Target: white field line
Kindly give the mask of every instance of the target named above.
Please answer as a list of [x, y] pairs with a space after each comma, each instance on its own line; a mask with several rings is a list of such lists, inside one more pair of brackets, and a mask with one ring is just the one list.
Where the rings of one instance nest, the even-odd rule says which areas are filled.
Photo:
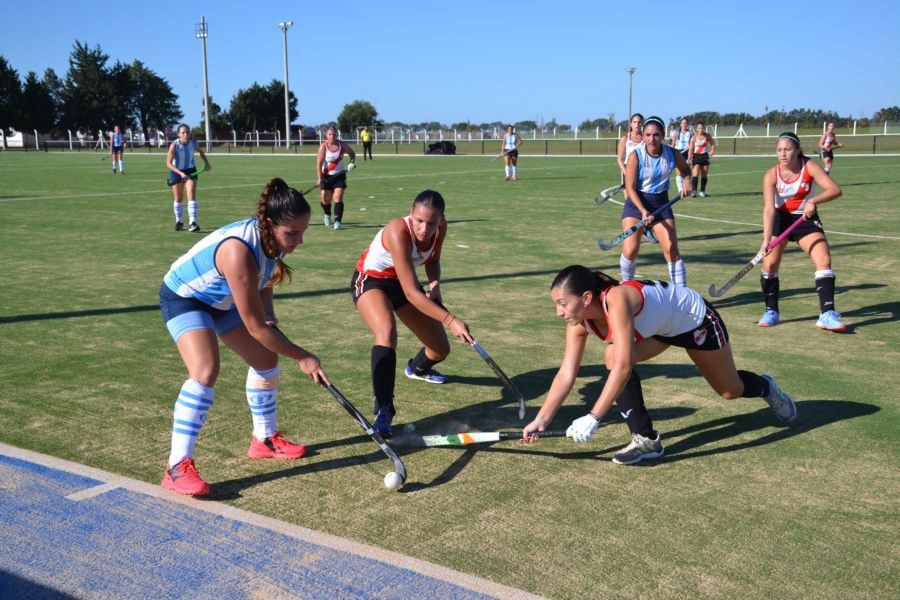
[[69, 500], [78, 501], [89, 499], [115, 489], [119, 489], [119, 485], [112, 483], [105, 483], [100, 485], [99, 485], [76, 492], [75, 492], [64, 497]]
[[541, 598], [527, 592], [422, 560], [394, 552], [259, 515], [219, 502], [200, 500], [166, 491], [159, 486], [118, 475], [76, 463], [0, 443], [0, 454], [51, 468], [105, 482], [104, 486], [95, 486], [79, 493], [83, 493], [110, 485], [123, 488], [133, 492], [188, 506], [198, 510], [273, 531], [299, 540], [388, 564], [467, 589], [500, 598], [527, 599]]

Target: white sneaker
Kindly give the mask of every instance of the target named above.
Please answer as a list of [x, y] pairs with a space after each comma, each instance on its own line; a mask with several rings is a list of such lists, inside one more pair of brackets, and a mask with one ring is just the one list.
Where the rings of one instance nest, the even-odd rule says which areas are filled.
[[327, 228], [332, 226], [331, 216], [326, 214], [325, 216], [324, 214], [324, 224]]
[[342, 225], [341, 221], [337, 220], [335, 220], [333, 226], [335, 230], [339, 230], [342, 229]]
[[660, 435], [657, 433], [656, 439], [651, 439], [638, 434], [633, 434], [633, 441], [627, 446], [613, 455], [613, 462], [617, 464], [634, 464], [644, 459], [657, 458], [664, 454], [664, 448], [661, 442]]

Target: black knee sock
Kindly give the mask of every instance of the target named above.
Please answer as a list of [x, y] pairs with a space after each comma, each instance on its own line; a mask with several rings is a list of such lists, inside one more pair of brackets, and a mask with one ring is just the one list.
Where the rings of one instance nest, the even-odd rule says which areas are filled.
[[320, 204], [325, 214], [326, 215], [330, 216], [331, 214], [331, 204]]
[[335, 220], [340, 221], [342, 220], [344, 209], [344, 202], [336, 202], [334, 206], [334, 210]]
[[616, 400], [618, 409], [627, 423], [629, 430], [632, 434], [639, 434], [654, 440], [658, 434], [653, 430], [652, 422], [646, 408], [643, 397], [640, 377], [635, 370], [632, 370], [631, 375], [622, 392]]
[[425, 348], [423, 347], [414, 358], [409, 361], [409, 365], [415, 374], [420, 375], [424, 375], [436, 364], [441, 361], [434, 361], [428, 358], [425, 352]]
[[820, 312], [823, 313], [834, 309], [835, 277], [821, 277], [815, 279], [815, 284], [819, 300], [820, 308]]
[[691, 180], [692, 190], [697, 191], [698, 179], [698, 177], [693, 177], [692, 175]]
[[760, 275], [760, 281], [766, 308], [773, 310], [777, 312], [779, 310], [778, 305], [780, 287], [779, 282], [778, 273], [765, 274], [765, 273]]
[[744, 388], [741, 397], [749, 398], [762, 397], [766, 396], [769, 392], [769, 382], [761, 376], [751, 372], [743, 370], [738, 370], [737, 373], [743, 384]]
[[700, 187], [701, 191], [705, 191], [707, 182], [707, 177], [701, 177], [700, 182]]
[[393, 348], [377, 345], [373, 345], [371, 352], [371, 374], [374, 398], [374, 411], [376, 414], [383, 405], [393, 407], [393, 396], [395, 384], [396, 368], [396, 352]]

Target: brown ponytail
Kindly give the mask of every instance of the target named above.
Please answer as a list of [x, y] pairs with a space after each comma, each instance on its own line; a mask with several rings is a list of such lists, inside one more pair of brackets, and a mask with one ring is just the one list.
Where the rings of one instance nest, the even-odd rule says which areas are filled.
[[579, 265], [570, 265], [558, 273], [551, 285], [551, 289], [561, 289], [567, 293], [581, 296], [585, 291], [590, 291], [598, 297], [603, 290], [618, 285], [619, 281], [600, 271], [592, 271], [586, 267]]
[[258, 228], [264, 252], [268, 257], [276, 259], [277, 263], [271, 281], [272, 285], [280, 284], [286, 279], [290, 282], [292, 274], [292, 268], [284, 262], [278, 248], [274, 234], [271, 230], [271, 225], [277, 225], [286, 223], [291, 219], [309, 214], [311, 209], [301, 192], [289, 187], [283, 179], [277, 177], [269, 180], [260, 196], [258, 201], [257, 214]]

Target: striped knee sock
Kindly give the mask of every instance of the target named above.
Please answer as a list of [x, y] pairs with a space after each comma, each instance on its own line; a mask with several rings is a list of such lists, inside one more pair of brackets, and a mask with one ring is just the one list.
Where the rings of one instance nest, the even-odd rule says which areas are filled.
[[259, 371], [249, 367], [246, 385], [246, 393], [251, 412], [253, 424], [253, 435], [260, 441], [274, 434], [277, 430], [277, 422], [276, 407], [279, 383], [279, 366], [269, 370]]
[[198, 204], [196, 199], [188, 200], [188, 209], [189, 219], [191, 223], [196, 223], [198, 214]]
[[174, 421], [172, 433], [171, 449], [168, 462], [169, 466], [174, 466], [185, 458], [192, 457], [196, 440], [214, 400], [214, 389], [207, 387], [189, 378], [183, 385], [180, 392], [174, 408]]
[[508, 177], [510, 176], [510, 168], [509, 166], [505, 166], [505, 176]]
[[183, 222], [183, 210], [184, 212], [183, 202], [174, 202], [173, 208], [175, 216], [177, 222]]
[[627, 259], [624, 255], [620, 255], [620, 270], [622, 279], [626, 281], [634, 279], [636, 267], [636, 260]]
[[677, 259], [676, 261], [668, 263], [668, 268], [670, 280], [674, 285], [684, 287], [686, 286], [686, 269], [682, 259]]

